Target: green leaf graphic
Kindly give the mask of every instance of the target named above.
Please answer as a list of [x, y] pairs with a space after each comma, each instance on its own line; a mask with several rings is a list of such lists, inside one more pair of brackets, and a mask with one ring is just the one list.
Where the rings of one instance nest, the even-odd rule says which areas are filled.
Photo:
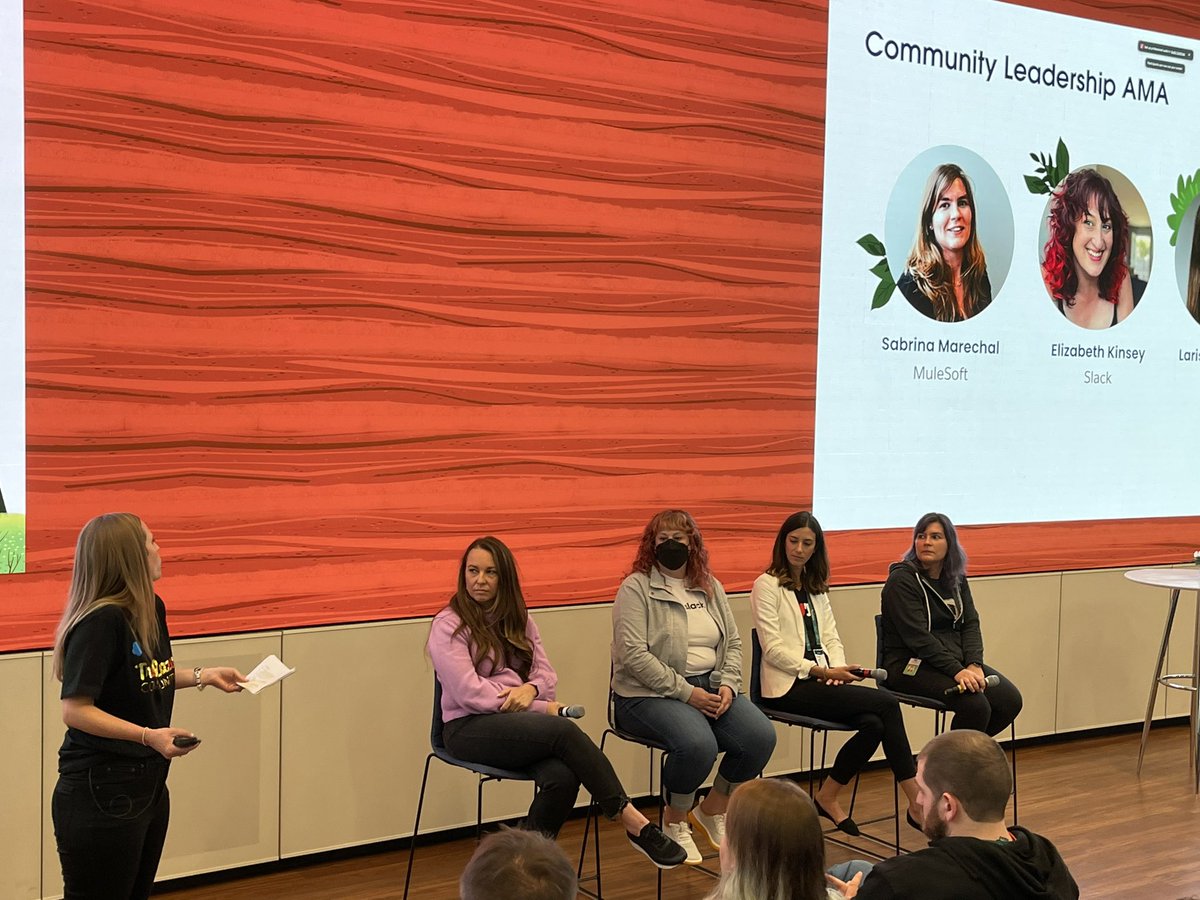
[[1200, 194], [1200, 168], [1194, 174], [1186, 176], [1179, 174], [1177, 181], [1177, 192], [1170, 197], [1171, 207], [1175, 212], [1167, 217], [1167, 223], [1171, 230], [1169, 244], [1174, 247], [1177, 243], [1178, 233], [1186, 212], [1193, 202]]
[[1060, 136], [1056, 150], [1056, 163], [1055, 167], [1057, 176], [1051, 187], [1055, 187], [1069, 172], [1069, 154], [1066, 146]]
[[1060, 136], [1053, 157], [1040, 153], [1030, 153], [1030, 158], [1041, 164], [1034, 169], [1035, 175], [1024, 175], [1027, 189], [1033, 194], [1038, 195], [1050, 194], [1070, 172], [1069, 152], [1064, 141]]
[[873, 295], [871, 308], [874, 310], [883, 307], [888, 302], [895, 288], [895, 285], [889, 273], [880, 283], [877, 287]]
[[869, 233], [862, 236], [856, 243], [868, 253], [874, 256], [884, 256], [886, 251], [881, 241], [872, 234]]
[[869, 270], [874, 275], [881, 280], [873, 295], [871, 309], [878, 309], [887, 303], [895, 286], [886, 257], [886, 251], [882, 242], [872, 234], [868, 233], [862, 236], [856, 243], [871, 255], [881, 257]]

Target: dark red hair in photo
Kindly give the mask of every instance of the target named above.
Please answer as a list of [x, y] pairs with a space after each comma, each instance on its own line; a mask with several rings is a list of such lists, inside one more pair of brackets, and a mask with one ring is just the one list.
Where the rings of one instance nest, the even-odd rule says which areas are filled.
[[656, 565], [655, 548], [658, 531], [682, 531], [688, 535], [690, 552], [684, 576], [687, 585], [707, 592], [712, 578], [709, 568], [708, 554], [698, 527], [687, 511], [674, 509], [661, 511], [653, 517], [643, 531], [635, 558], [630, 571], [646, 574]]
[[1077, 224], [1087, 212], [1092, 202], [1102, 222], [1111, 222], [1112, 242], [1109, 259], [1099, 278], [1099, 288], [1102, 298], [1116, 304], [1120, 289], [1128, 275], [1129, 228], [1127, 218], [1111, 183], [1094, 169], [1084, 168], [1069, 174], [1054, 193], [1049, 217], [1049, 237], [1044, 249], [1044, 275], [1047, 288], [1055, 300], [1069, 307], [1074, 305], [1078, 283], [1072, 245]]

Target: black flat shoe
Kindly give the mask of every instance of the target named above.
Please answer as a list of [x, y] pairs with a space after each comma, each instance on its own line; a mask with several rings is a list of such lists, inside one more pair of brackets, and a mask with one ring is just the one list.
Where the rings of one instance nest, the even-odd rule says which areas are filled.
[[[836, 828], [840, 831], [851, 836], [861, 836], [861, 832], [859, 828], [852, 818], [848, 816], [839, 822], [834, 822]], [[814, 800], [814, 805], [819, 815], [833, 822], [833, 817], [817, 803]]]
[[906, 811], [906, 820], [909, 825], [915, 829], [923, 833], [923, 826], [912, 817], [911, 813]]

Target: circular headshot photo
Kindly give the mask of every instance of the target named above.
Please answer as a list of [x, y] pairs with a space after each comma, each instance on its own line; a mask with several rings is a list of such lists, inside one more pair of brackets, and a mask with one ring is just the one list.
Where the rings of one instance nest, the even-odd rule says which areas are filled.
[[977, 154], [960, 146], [946, 145], [926, 150], [907, 165], [897, 180], [887, 208], [884, 230], [889, 268], [904, 299], [926, 318], [941, 322], [960, 322], [973, 318], [987, 309], [1006, 279], [1012, 260], [1014, 226], [1010, 202], [1001, 182], [992, 167]]
[[1176, 274], [1180, 290], [1188, 312], [1194, 321], [1200, 324], [1200, 197], [1197, 197], [1185, 212], [1180, 223], [1176, 245]]
[[1066, 319], [1078, 327], [1095, 330], [1116, 326], [1130, 315], [1143, 295], [1150, 275], [1153, 247], [1151, 222], [1141, 194], [1123, 174], [1105, 165], [1092, 165], [1075, 169], [1054, 189], [1047, 204], [1039, 235], [1042, 278], [1053, 304]]

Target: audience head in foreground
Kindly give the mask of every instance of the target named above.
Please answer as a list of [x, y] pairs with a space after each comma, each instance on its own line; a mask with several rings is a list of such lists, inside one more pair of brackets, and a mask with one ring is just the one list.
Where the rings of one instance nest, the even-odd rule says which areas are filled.
[[929, 848], [880, 862], [865, 879], [857, 896], [862, 900], [891, 900], [896, 897], [926, 900], [1076, 900], [1079, 890], [1053, 843], [1023, 828], [1005, 825], [1005, 812], [1012, 785], [1011, 772], [1003, 750], [993, 739], [978, 731], [956, 729], [933, 738], [919, 754], [917, 780], [924, 832], [930, 839]]
[[575, 900], [577, 893], [577, 877], [572, 865], [555, 842], [538, 832], [505, 828], [484, 837], [461, 875], [459, 886], [462, 900], [510, 900], [515, 897], [524, 900]]
[[725, 838], [720, 851], [722, 877], [708, 900], [825, 900], [841, 895], [828, 892], [824, 872], [824, 850], [823, 837], [816, 810], [808, 794], [791, 781], [763, 778], [743, 783], [732, 794], [727, 812]]

